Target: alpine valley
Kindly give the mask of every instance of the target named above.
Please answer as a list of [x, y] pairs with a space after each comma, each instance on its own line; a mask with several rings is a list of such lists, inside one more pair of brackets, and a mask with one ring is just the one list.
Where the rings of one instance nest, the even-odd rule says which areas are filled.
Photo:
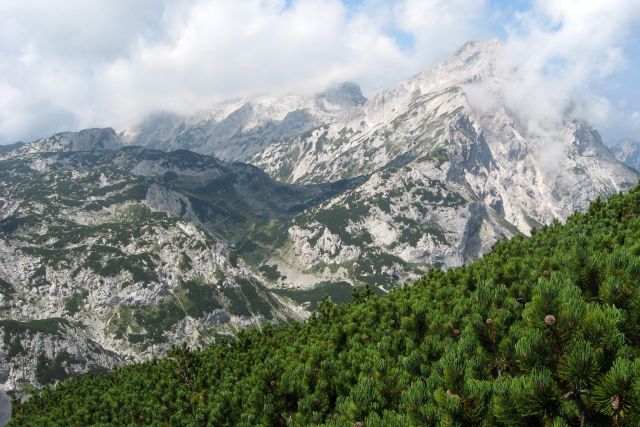
[[0, 383], [19, 393], [86, 371], [103, 370], [162, 354], [174, 345], [202, 346], [235, 334], [241, 327], [305, 319], [325, 295], [337, 302], [350, 301], [353, 289], [367, 285], [380, 294], [420, 276], [430, 267], [454, 268], [482, 256], [501, 238], [530, 233], [533, 228], [567, 218], [573, 211], [586, 209], [590, 201], [634, 187], [639, 172], [618, 160], [602, 142], [598, 132], [568, 113], [542, 131], [528, 127], [504, 105], [493, 102], [490, 108], [477, 108], [479, 94], [500, 92], [501, 76], [495, 71], [501, 43], [493, 41], [467, 44], [443, 63], [366, 99], [356, 84], [346, 82], [314, 95], [251, 98], [226, 102], [189, 118], [162, 112], [120, 133], [108, 128], [61, 133], [27, 144], [0, 147], [0, 318]]

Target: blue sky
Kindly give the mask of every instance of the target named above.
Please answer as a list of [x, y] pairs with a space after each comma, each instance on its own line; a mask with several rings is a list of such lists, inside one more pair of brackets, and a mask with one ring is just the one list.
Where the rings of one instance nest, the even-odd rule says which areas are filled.
[[611, 141], [627, 136], [640, 140], [640, 2], [636, 0], [270, 0], [67, 0], [58, 3], [47, 0], [22, 0], [18, 2], [0, 2], [0, 143], [35, 139], [58, 131], [97, 126], [127, 127], [154, 111], [163, 110], [186, 114], [206, 109], [215, 103], [229, 98], [266, 94], [314, 92], [336, 82], [348, 80], [359, 83], [367, 96], [421, 71], [448, 56], [466, 41], [502, 37], [507, 47], [505, 61], [519, 70], [523, 97], [534, 96], [540, 99], [554, 87], [544, 105], [555, 105], [560, 110], [570, 104], [578, 105], [581, 113]]
[[[514, 25], [513, 17], [516, 13], [528, 11], [533, 7], [533, 2], [526, 0], [493, 0], [486, 2], [487, 19], [486, 21], [490, 33], [499, 37], [506, 37], [505, 27]], [[414, 41], [410, 33], [405, 32], [398, 28], [388, 28], [389, 34], [393, 36], [404, 49], [412, 49]], [[343, 4], [351, 11], [357, 11], [362, 8], [367, 8], [369, 3], [365, 0], [343, 0]], [[394, 0], [384, 0], [379, 3], [385, 3], [389, 5], [396, 3]], [[292, 5], [292, 0], [290, 0], [286, 3]]]
[[[620, 139], [628, 137], [640, 140], [640, 122], [637, 118], [640, 110], [640, 17], [635, 15], [622, 42], [618, 44], [624, 55], [624, 62], [607, 77], [590, 82], [589, 89], [608, 100], [611, 104], [613, 110], [612, 114], [620, 116], [609, 122], [600, 124], [601, 131], [606, 142], [613, 143]], [[483, 19], [486, 25], [486, 36], [493, 36], [508, 40], [510, 33], [527, 32], [528, 28], [520, 20], [522, 15], [535, 14], [540, 2], [525, 0], [490, 0], [485, 3]], [[403, 48], [409, 50], [413, 49], [415, 45], [414, 37], [400, 28], [391, 27], [386, 29], [389, 35]], [[344, 0], [344, 4], [353, 11], [367, 6], [367, 2], [362, 0]], [[612, 2], [610, 6], [615, 9], [617, 2]], [[554, 22], [547, 25], [551, 26], [562, 25]], [[593, 26], [593, 32], [599, 31], [599, 27]], [[636, 121], [631, 118], [635, 113]], [[576, 3], [576, 8], [581, 6]]]

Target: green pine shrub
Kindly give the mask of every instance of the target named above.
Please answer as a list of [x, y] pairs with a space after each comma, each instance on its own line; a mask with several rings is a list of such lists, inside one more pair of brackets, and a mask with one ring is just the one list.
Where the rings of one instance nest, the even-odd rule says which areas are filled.
[[259, 329], [241, 331], [235, 339], [196, 352], [180, 346], [162, 358], [121, 368], [103, 375], [82, 375], [41, 391], [25, 402], [15, 403], [13, 425], [156, 425], [285, 426], [319, 425], [336, 426], [558, 426], [638, 426], [640, 415], [640, 186], [629, 193], [594, 202], [586, 213], [575, 213], [563, 226], [558, 221], [534, 231], [529, 239], [522, 236], [497, 243], [489, 254], [466, 266], [445, 271], [432, 269], [418, 283], [402, 287], [380, 298], [371, 292], [356, 291], [351, 304], [337, 305], [325, 298], [308, 321], [278, 327], [264, 325]]

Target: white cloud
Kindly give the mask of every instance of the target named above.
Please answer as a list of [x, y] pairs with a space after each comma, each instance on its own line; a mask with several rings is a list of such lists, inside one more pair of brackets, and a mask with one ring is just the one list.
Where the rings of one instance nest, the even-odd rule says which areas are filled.
[[452, 50], [473, 39], [489, 37], [486, 13], [487, 6], [485, 0], [407, 0], [398, 2], [394, 9], [395, 22], [398, 27], [412, 34], [415, 39], [416, 51], [419, 56], [429, 58], [429, 63], [440, 59], [445, 55], [450, 54]]
[[496, 71], [501, 85], [499, 96], [501, 101], [518, 114], [523, 122], [533, 128], [554, 127], [567, 111], [597, 126], [606, 126], [615, 113], [610, 101], [593, 90], [603, 80], [609, 78], [626, 64], [623, 47], [626, 38], [634, 26], [640, 19], [640, 3], [635, 0], [591, 0], [587, 2], [579, 0], [538, 0], [532, 10], [518, 15], [518, 24], [508, 29], [508, 36]]
[[[0, 143], [30, 139], [60, 130], [96, 126], [123, 127], [158, 109], [193, 113], [225, 98], [261, 93], [314, 91], [337, 81], [354, 80], [370, 93], [427, 68], [469, 40], [489, 37], [491, 0], [363, 0], [360, 6], [348, 8], [339, 0], [231, 0], [68, 0], [61, 2], [42, 0], [0, 1]], [[530, 120], [542, 122], [568, 106], [571, 99], [581, 100], [575, 106], [583, 115], [606, 121], [612, 114], [611, 102], [591, 89], [592, 84], [607, 77], [625, 63], [620, 44], [637, 16], [640, 3], [635, 0], [565, 0], [538, 0], [532, 10], [518, 16], [519, 21], [509, 33], [503, 66], [520, 69], [503, 94], [506, 101]], [[409, 35], [414, 41], [410, 49], [394, 40], [397, 34]]]
[[[353, 80], [370, 90], [379, 89], [423, 69], [468, 39], [483, 33], [476, 24], [483, 12], [483, 0], [426, 1], [404, 0], [395, 2], [368, 0], [359, 8], [349, 11], [340, 0], [295, 0], [290, 6], [283, 0], [203, 0], [169, 1], [143, 0], [134, 2], [119, 0], [50, 2], [46, 0], [25, 0], [0, 3], [0, 115], [0, 142], [43, 136], [58, 130], [90, 126], [124, 126], [155, 110], [190, 112], [204, 108], [221, 99], [257, 93], [312, 91], [337, 81]], [[389, 29], [401, 31], [415, 37], [415, 49], [407, 49], [395, 42]]]
[[99, 1], [67, 0], [59, 2], [52, 2], [48, 0], [28, 0], [26, 1], [6, 1], [0, 4], [0, 50], [4, 52], [19, 51], [29, 46], [37, 46], [38, 50], [60, 57], [79, 59], [101, 59], [117, 57], [125, 53], [130, 43], [140, 37], [152, 38], [161, 35], [163, 28], [163, 15], [167, 1], [163, 0], [138, 0], [134, 1], [120, 0]]

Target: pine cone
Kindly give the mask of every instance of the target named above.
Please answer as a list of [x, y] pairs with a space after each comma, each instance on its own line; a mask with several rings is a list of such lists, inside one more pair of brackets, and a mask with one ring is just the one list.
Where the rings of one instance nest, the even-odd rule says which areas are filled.
[[493, 319], [491, 318], [487, 318], [485, 322], [487, 326], [488, 325], [492, 325], [493, 323]]
[[457, 336], [458, 335], [459, 335], [461, 331], [459, 330], [461, 329], [456, 328], [453, 330], [453, 334]]
[[619, 410], [620, 406], [620, 397], [617, 395], [613, 395], [615, 396], [611, 397], [610, 402], [612, 407], [615, 411]]
[[359, 421], [354, 424], [354, 427], [365, 427], [365, 423], [363, 421]]
[[544, 321], [546, 325], [552, 326], [556, 323], [556, 319], [554, 315], [553, 315], [550, 314], [545, 316]]

